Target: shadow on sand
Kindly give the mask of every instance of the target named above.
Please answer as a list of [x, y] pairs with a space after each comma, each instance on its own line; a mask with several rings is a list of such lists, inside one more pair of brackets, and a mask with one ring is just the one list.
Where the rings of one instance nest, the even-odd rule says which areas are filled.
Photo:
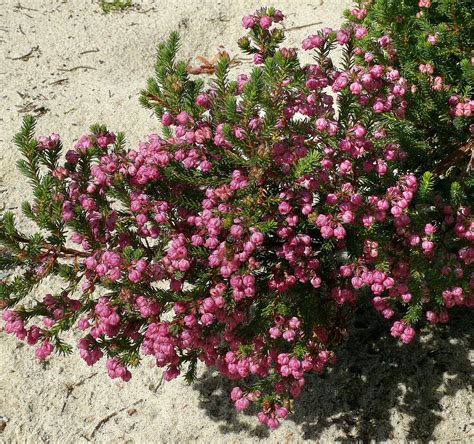
[[[322, 376], [307, 378], [307, 385], [296, 405], [296, 413], [288, 420], [300, 425], [303, 439], [318, 439], [325, 429], [335, 424], [346, 435], [346, 439], [369, 439], [378, 441], [402, 437], [406, 439], [426, 441], [432, 439], [435, 428], [443, 419], [441, 400], [444, 395], [453, 396], [459, 390], [472, 385], [472, 364], [469, 357], [474, 329], [472, 312], [456, 313], [448, 325], [438, 326], [429, 340], [402, 346], [387, 334], [387, 323], [375, 315], [357, 314], [348, 339], [337, 351], [338, 361], [334, 369]], [[237, 413], [229, 397], [232, 384], [220, 377], [213, 370], [208, 370], [193, 385], [200, 393], [200, 408], [204, 409], [211, 419], [219, 422], [222, 433], [239, 432], [245, 431], [247, 435], [258, 438], [269, 437], [268, 429], [257, 422], [250, 425], [242, 420], [242, 413]], [[395, 429], [391, 419], [393, 409], [412, 418], [403, 433]], [[450, 382], [443, 384], [448, 377]], [[255, 411], [245, 413], [253, 415]]]

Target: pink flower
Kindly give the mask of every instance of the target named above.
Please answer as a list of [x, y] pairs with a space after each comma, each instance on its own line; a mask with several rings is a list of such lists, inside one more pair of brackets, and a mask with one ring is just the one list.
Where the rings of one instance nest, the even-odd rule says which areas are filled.
[[312, 35], [303, 40], [302, 45], [303, 50], [308, 50], [321, 47], [324, 44], [325, 40], [322, 36], [318, 35]]
[[242, 25], [245, 29], [249, 29], [253, 27], [255, 25], [255, 21], [253, 17], [251, 16], [244, 16], [242, 19]]
[[283, 338], [288, 342], [290, 342], [294, 341], [295, 337], [295, 333], [294, 330], [288, 329], [289, 330], [285, 330], [284, 334], [283, 332]]
[[196, 104], [199, 106], [201, 106], [207, 109], [210, 107], [210, 102], [208, 96], [205, 94], [199, 94], [196, 99]]
[[401, 339], [404, 344], [409, 344], [407, 343], [411, 342], [415, 335], [415, 331], [414, 329], [410, 327], [406, 327], [402, 334], [400, 336]]
[[274, 21], [277, 22], [281, 22], [284, 18], [284, 16], [281, 10], [276, 10], [273, 16]]
[[361, 93], [362, 89], [363, 88], [361, 84], [357, 82], [350, 84], [350, 90], [352, 94], [357, 95]]
[[263, 55], [261, 54], [254, 54], [254, 56], [253, 60], [254, 64], [258, 65], [263, 64], [264, 60]]
[[270, 28], [272, 24], [272, 18], [268, 16], [264, 16], [260, 19], [259, 23], [262, 28], [265, 29], [265, 30]]
[[235, 404], [236, 410], [240, 412], [246, 409], [250, 405], [250, 401], [246, 398], [244, 397], [242, 397], [236, 401]]
[[373, 61], [374, 57], [374, 55], [372, 53], [368, 52], [364, 55], [364, 60], [369, 63]]
[[368, 29], [364, 27], [360, 26], [359, 26], [356, 28], [355, 35], [358, 40], [362, 39], [368, 35]]
[[188, 124], [190, 120], [190, 116], [185, 112], [183, 111], [176, 116], [176, 121], [181, 125], [186, 125]]
[[384, 48], [388, 47], [391, 43], [391, 38], [385, 35], [378, 39], [378, 41], [379, 45], [383, 48]]
[[231, 399], [234, 401], [236, 401], [242, 398], [243, 394], [242, 390], [238, 387], [234, 387], [231, 392]]
[[437, 31], [434, 35], [428, 35], [427, 40], [430, 44], [434, 45], [438, 42], [439, 34]]
[[349, 40], [350, 36], [348, 31], [341, 29], [336, 32], [336, 38], [337, 42], [341, 45], [343, 45], [349, 42]]
[[270, 417], [267, 421], [266, 423], [270, 430], [275, 430], [280, 427], [280, 423], [277, 418], [272, 417]]
[[167, 112], [163, 114], [162, 120], [162, 124], [165, 126], [169, 126], [173, 124], [174, 120], [171, 114]]
[[278, 208], [280, 214], [285, 215], [290, 213], [292, 209], [291, 205], [287, 202], [281, 202]]
[[54, 348], [50, 342], [46, 339], [41, 345], [40, 347], [36, 349], [35, 354], [38, 360], [43, 360], [53, 352]]
[[350, 161], [346, 160], [344, 160], [340, 165], [339, 167], [341, 175], [342, 174], [346, 174], [352, 170], [352, 165]]

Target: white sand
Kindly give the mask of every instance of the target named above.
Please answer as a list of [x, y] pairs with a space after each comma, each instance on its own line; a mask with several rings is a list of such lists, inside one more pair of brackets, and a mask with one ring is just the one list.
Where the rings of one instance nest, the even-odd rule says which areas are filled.
[[[18, 442], [73, 443], [90, 441], [97, 442], [253, 442], [259, 439], [270, 442], [332, 441], [357, 438], [382, 440], [403, 439], [472, 441], [474, 437], [472, 417], [472, 354], [469, 350], [472, 323], [466, 315], [450, 330], [451, 340], [442, 331], [430, 345], [415, 345], [402, 350], [394, 344], [379, 353], [378, 333], [362, 329], [357, 337], [342, 348], [336, 371], [310, 382], [294, 416], [273, 434], [257, 424], [255, 417], [236, 413], [228, 399], [228, 385], [211, 373], [204, 372], [194, 388], [188, 387], [181, 379], [161, 384], [161, 371], [148, 359], [128, 383], [113, 381], [106, 376], [102, 362], [90, 369], [76, 354], [66, 358], [55, 356], [46, 363], [35, 361], [33, 349], [0, 332], [0, 442]], [[155, 45], [173, 30], [179, 30], [182, 36], [182, 58], [190, 59], [198, 55], [212, 56], [220, 43], [234, 56], [237, 52], [236, 40], [242, 33], [240, 17], [260, 6], [261, 2], [240, 0], [214, 1], [161, 0], [142, 2], [138, 8], [104, 16], [96, 1], [20, 0], [3, 0], [0, 4], [0, 77], [2, 110], [0, 118], [0, 210], [7, 208], [17, 212], [20, 202], [29, 195], [24, 178], [13, 168], [18, 155], [10, 142], [26, 112], [39, 115], [38, 134], [59, 132], [68, 147], [95, 122], [107, 124], [111, 130], [126, 132], [131, 145], [158, 129], [157, 120], [138, 104], [138, 92], [152, 73]], [[280, 1], [276, 4], [288, 17], [287, 28], [318, 22], [331, 27], [340, 23], [343, 9], [351, 4], [348, 0]], [[322, 24], [290, 32], [286, 45], [299, 47], [300, 40]], [[353, 352], [355, 348], [361, 349], [356, 358]]]

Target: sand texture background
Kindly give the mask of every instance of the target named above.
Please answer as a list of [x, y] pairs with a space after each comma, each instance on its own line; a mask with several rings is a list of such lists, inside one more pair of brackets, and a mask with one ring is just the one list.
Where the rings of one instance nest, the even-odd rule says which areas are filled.
[[[440, 328], [434, 337], [403, 348], [383, 337], [388, 327], [377, 319], [359, 319], [348, 342], [341, 347], [336, 368], [323, 377], [311, 379], [299, 403], [297, 412], [274, 433], [259, 425], [254, 416], [236, 413], [228, 397], [229, 386], [209, 370], [201, 369], [197, 384], [191, 389], [181, 378], [165, 384], [152, 359], [146, 359], [128, 384], [108, 379], [102, 361], [90, 369], [76, 354], [67, 358], [55, 356], [43, 363], [35, 361], [33, 349], [0, 332], [0, 443], [80, 443], [87, 442], [122, 443], [177, 442], [230, 443], [271, 442], [288, 443], [320, 440], [326, 442], [359, 438], [381, 440], [401, 439], [474, 441], [474, 427], [472, 416], [472, 319], [468, 314], [456, 319], [449, 328]], [[25, 179], [13, 168], [18, 155], [11, 142], [26, 112], [38, 115], [38, 134], [60, 133], [66, 146], [71, 146], [94, 122], [104, 123], [112, 130], [125, 132], [131, 146], [159, 128], [156, 119], [138, 104], [138, 93], [153, 70], [155, 44], [177, 29], [182, 35], [181, 57], [192, 61], [196, 55], [213, 56], [221, 43], [233, 55], [237, 54], [236, 40], [242, 33], [240, 18], [263, 4], [257, 1], [237, 0], [160, 0], [134, 3], [138, 6], [123, 12], [104, 15], [95, 0], [0, 0], [0, 104], [0, 210], [10, 209], [17, 213], [21, 202], [30, 195]], [[280, 0], [276, 4], [287, 16], [288, 39], [285, 45], [298, 47], [302, 38], [322, 26], [337, 26], [350, 0]], [[38, 295], [50, 289], [47, 283], [38, 290]], [[312, 23], [320, 23], [301, 29], [293, 28]], [[249, 69], [245, 60], [241, 69]]]

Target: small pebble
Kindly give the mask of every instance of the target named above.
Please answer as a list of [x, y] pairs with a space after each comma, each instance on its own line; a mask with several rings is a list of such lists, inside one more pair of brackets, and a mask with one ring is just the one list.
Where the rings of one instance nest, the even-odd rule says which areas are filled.
[[0, 433], [2, 433], [5, 429], [8, 423], [8, 418], [4, 417], [5, 416], [0, 416]]

